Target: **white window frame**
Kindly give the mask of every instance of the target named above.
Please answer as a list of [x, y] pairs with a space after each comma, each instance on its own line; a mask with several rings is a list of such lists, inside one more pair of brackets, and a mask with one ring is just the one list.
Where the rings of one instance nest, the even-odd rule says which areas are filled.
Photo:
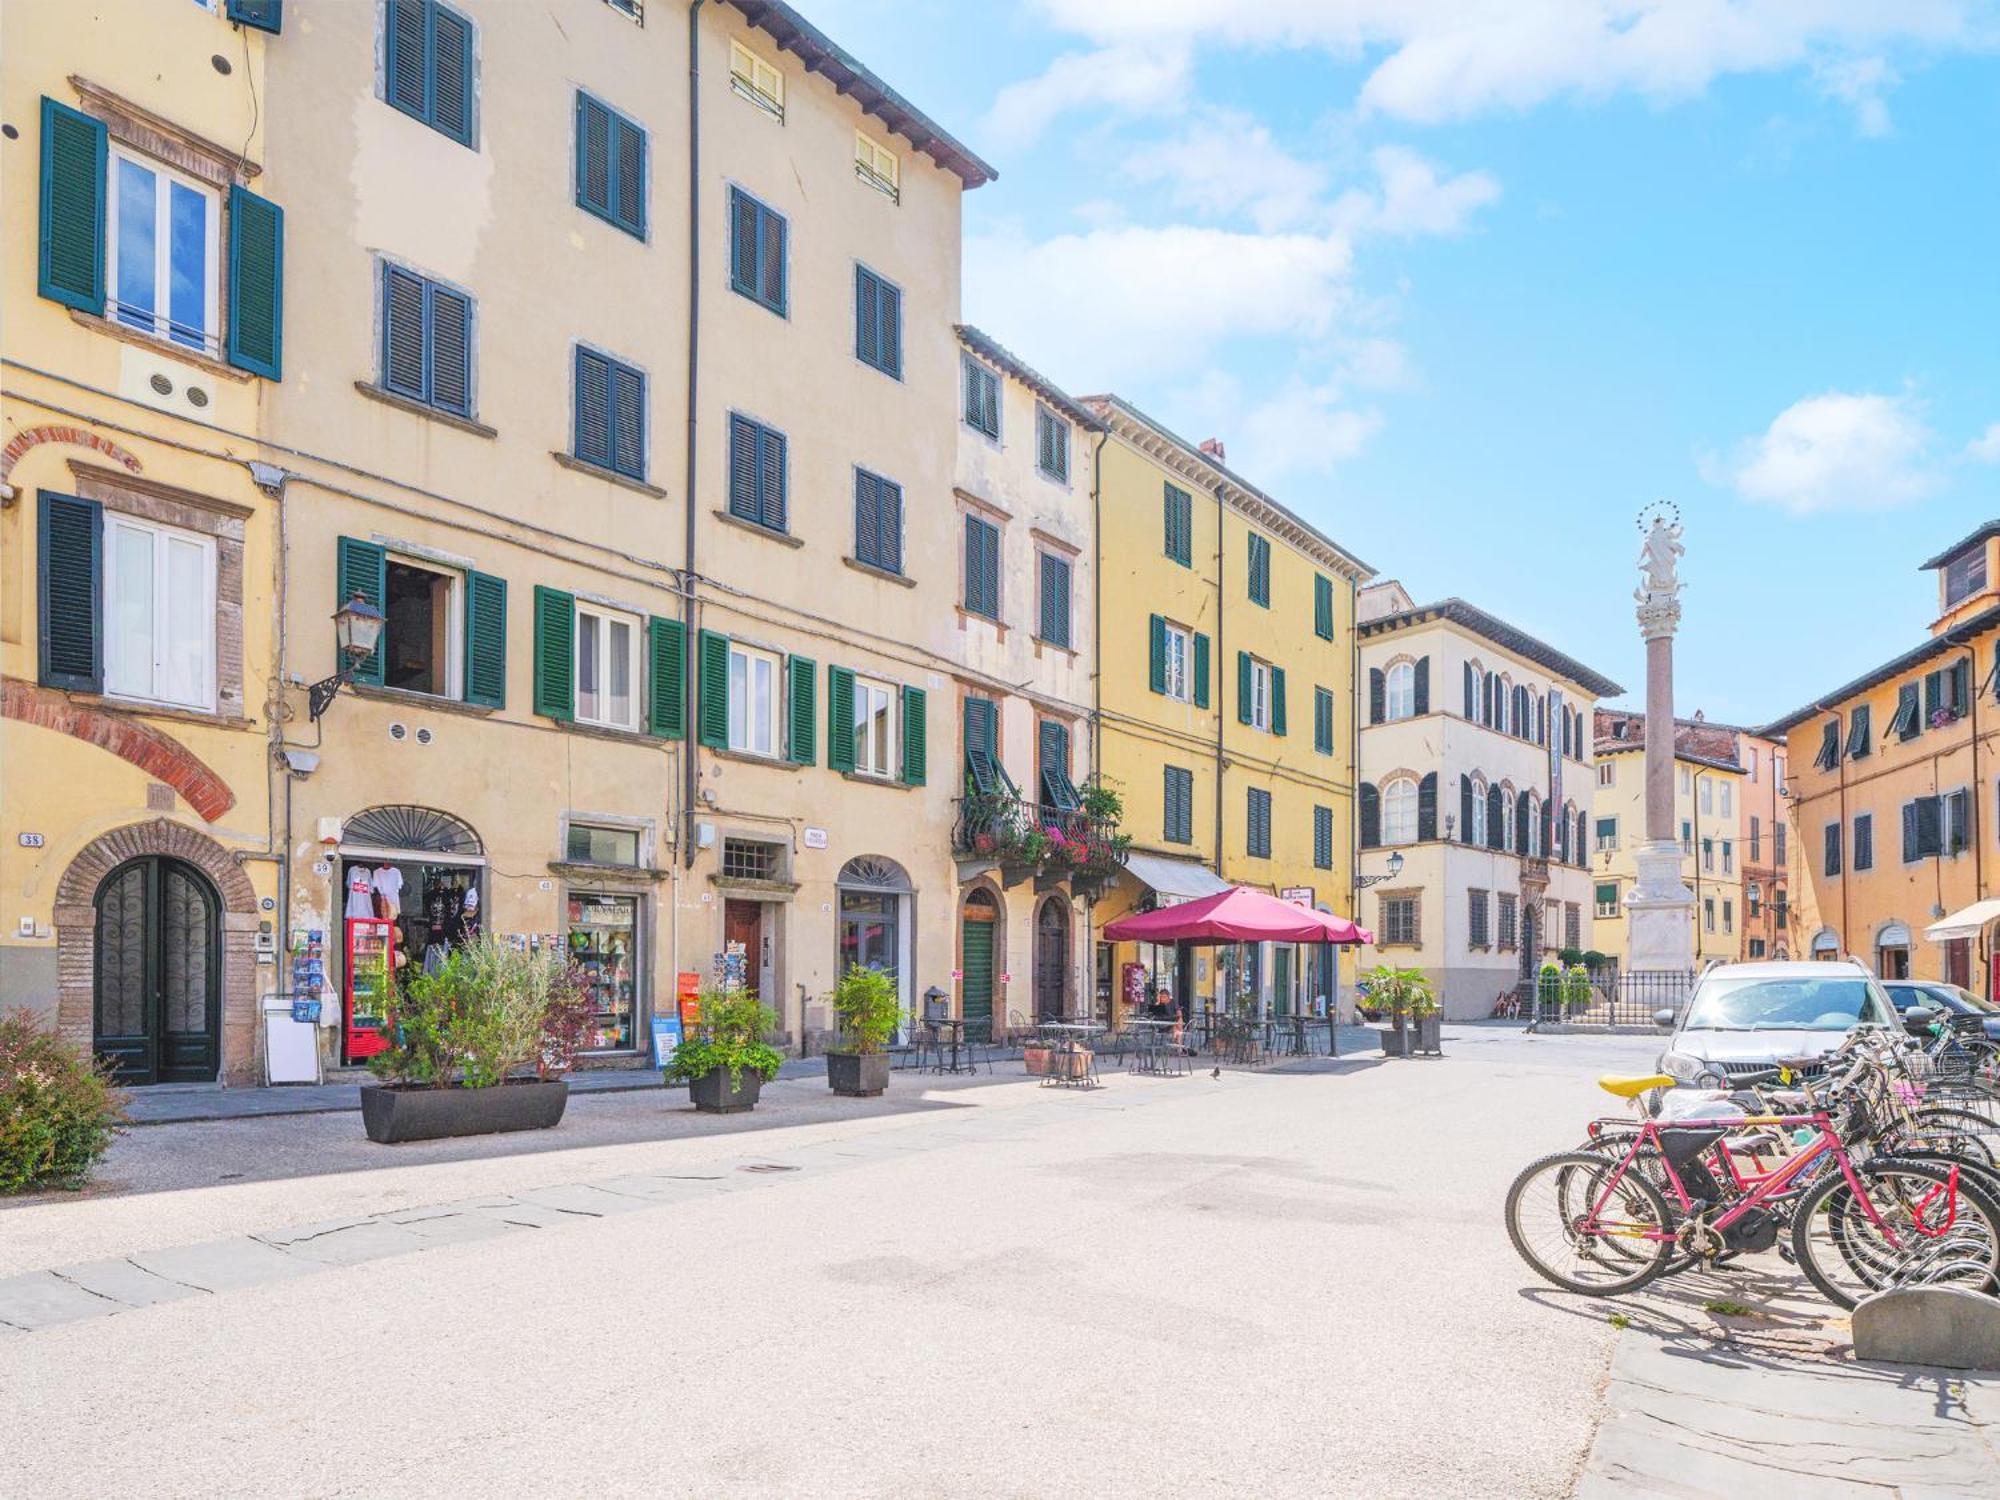
[[1691, 794], [1692, 784], [1692, 776], [1690, 767], [1683, 765], [1678, 768], [1678, 787], [1680, 795], [1685, 796]]
[[1398, 777], [1384, 784], [1381, 795], [1381, 833], [1383, 846], [1417, 843], [1419, 815], [1419, 790], [1417, 782], [1407, 777]]
[[[436, 692], [422, 696], [457, 699], [463, 695], [465, 575], [461, 568], [427, 557], [390, 548], [385, 550], [384, 569], [392, 565], [411, 567], [444, 579], [446, 584], [445, 656], [442, 685]], [[382, 646], [386, 650], [388, 643], [389, 620], [385, 617], [382, 628]]]
[[1708, 778], [1702, 778], [1699, 783], [1699, 797], [1700, 811], [1704, 814], [1712, 814], [1714, 810], [1714, 782]]
[[884, 194], [893, 202], [900, 203], [900, 161], [896, 153], [872, 138], [864, 131], [857, 129], [855, 133], [855, 169], [858, 180]]
[[[642, 658], [645, 645], [642, 620], [635, 615], [590, 601], [578, 600], [576, 605], [573, 656], [576, 709], [576, 722], [599, 727], [636, 732], [643, 712], [641, 685], [644, 677]], [[593, 636], [600, 671], [599, 702], [607, 706], [611, 698], [610, 681], [611, 659], [609, 645], [613, 624], [625, 625], [628, 635], [626, 698], [630, 715], [624, 719], [613, 718], [608, 711], [592, 717], [583, 711], [582, 656], [584, 639], [587, 629]]]
[[[592, 868], [612, 871], [648, 868], [652, 860], [651, 840], [652, 824], [644, 820], [626, 820], [615, 815], [595, 814], [566, 814], [562, 821], [559, 857], [563, 863], [586, 864]], [[635, 856], [630, 863], [577, 860], [570, 855], [570, 843], [572, 832], [579, 829], [634, 836]]]
[[1253, 657], [1250, 662], [1251, 674], [1251, 727], [1269, 733], [1271, 726], [1272, 688], [1272, 669], [1270, 664]]
[[[1608, 904], [1594, 900], [1593, 905], [1595, 918], [1617, 918], [1621, 913], [1621, 905], [1618, 895], [1614, 894], [1613, 900]], [[1593, 883], [1596, 884], [1612, 884], [1616, 893], [1618, 882], [1612, 881]]]
[[[780, 703], [784, 693], [784, 660], [776, 653], [731, 640], [729, 644], [728, 684], [728, 748], [734, 753], [780, 760], [784, 754], [782, 717]], [[746, 688], [755, 679], [751, 667], [760, 663], [769, 667], [770, 693], [762, 708], [768, 719], [767, 730], [770, 749], [756, 748], [752, 713], [758, 706], [749, 694], [739, 694], [736, 681], [738, 660], [744, 662], [743, 678]]]
[[1472, 816], [1469, 842], [1476, 846], [1485, 847], [1488, 835], [1488, 789], [1483, 782], [1475, 780], [1472, 785]]
[[[219, 308], [221, 195], [213, 186], [115, 140], [109, 144], [105, 178], [105, 318], [171, 347], [188, 349], [219, 358], [221, 339]], [[117, 295], [121, 219], [118, 180], [121, 160], [154, 174], [160, 185], [155, 197], [153, 327], [127, 321]], [[197, 344], [172, 336], [169, 304], [172, 274], [171, 253], [171, 183], [198, 192], [206, 206], [204, 242], [205, 279], [201, 336]]]
[[[889, 780], [897, 779], [900, 768], [897, 753], [898, 728], [896, 712], [901, 690], [894, 684], [858, 675], [853, 680], [854, 693], [852, 733], [856, 734], [854, 774]], [[881, 695], [886, 712], [878, 722], [871, 713], [864, 716], [864, 703], [875, 694]], [[874, 745], [874, 727], [879, 722], [883, 727], [883, 745]], [[877, 750], [881, 751], [879, 767], [871, 763]]]
[[1613, 815], [1608, 820], [1614, 826], [1608, 835], [1599, 829], [1593, 829], [1593, 847], [1598, 852], [1616, 851], [1618, 844], [1617, 817]]
[[1733, 793], [1731, 783], [1725, 780], [1720, 784], [1719, 801], [1719, 809], [1721, 817], [1728, 818], [1733, 816]]
[[[730, 80], [732, 91], [781, 122], [785, 119], [785, 77], [784, 72], [739, 40], [732, 38], [730, 46]], [[765, 87], [765, 74], [774, 82], [775, 87]]]
[[1615, 786], [1616, 761], [1611, 758], [1597, 764], [1597, 786], [1607, 788]]
[[1192, 665], [1192, 632], [1168, 622], [1164, 627], [1165, 695], [1171, 700], [1184, 703], [1191, 701]]
[[1528, 826], [1524, 836], [1527, 855], [1531, 858], [1543, 857], [1546, 852], [1542, 846], [1543, 801], [1531, 793], [1528, 811]]
[[1385, 675], [1385, 694], [1384, 713], [1385, 723], [1414, 718], [1414, 694], [1415, 672], [1414, 664], [1406, 661], [1391, 665]]
[[[109, 697], [214, 712], [216, 708], [217, 678], [216, 619], [217, 597], [217, 550], [214, 538], [200, 533], [162, 525], [107, 508], [104, 513], [103, 570], [105, 628], [104, 692]], [[152, 579], [152, 618], [146, 631], [152, 658], [147, 675], [153, 692], [139, 693], [114, 688], [114, 653], [120, 649], [119, 638], [111, 623], [124, 587], [118, 572], [114, 531], [121, 529], [145, 534], [153, 538]], [[200, 677], [201, 687], [191, 699], [179, 699], [158, 691], [166, 674], [164, 612], [170, 594], [166, 562], [170, 543], [190, 544], [199, 548], [204, 562]]]

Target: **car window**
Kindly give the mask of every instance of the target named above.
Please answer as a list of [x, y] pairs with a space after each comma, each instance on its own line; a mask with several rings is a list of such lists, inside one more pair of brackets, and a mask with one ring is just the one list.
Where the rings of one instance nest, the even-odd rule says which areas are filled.
[[1861, 1022], [1881, 1024], [1887, 1020], [1868, 980], [1858, 975], [1818, 977], [1729, 977], [1721, 974], [1701, 984], [1684, 1024], [1686, 1029], [1844, 1031]]
[[2000, 1006], [1955, 985], [1939, 985], [1930, 987], [1931, 993], [1951, 1011], [1959, 1014], [2000, 1015]]

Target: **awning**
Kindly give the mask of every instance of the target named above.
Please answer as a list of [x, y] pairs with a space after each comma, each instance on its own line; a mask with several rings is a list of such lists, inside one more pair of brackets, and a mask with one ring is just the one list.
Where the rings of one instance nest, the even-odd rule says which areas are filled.
[[1972, 904], [1925, 928], [1925, 936], [1932, 941], [1937, 942], [1976, 937], [1988, 923], [2000, 918], [2000, 899], [1986, 899]]
[[1256, 889], [1225, 886], [1222, 892], [1197, 900], [1118, 918], [1101, 929], [1104, 941], [1220, 943], [1254, 942], [1359, 944], [1373, 942], [1373, 934], [1342, 918], [1295, 906]]
[[1231, 890], [1231, 886], [1201, 864], [1133, 851], [1127, 857], [1125, 869], [1160, 896], [1177, 900], [1197, 899]]

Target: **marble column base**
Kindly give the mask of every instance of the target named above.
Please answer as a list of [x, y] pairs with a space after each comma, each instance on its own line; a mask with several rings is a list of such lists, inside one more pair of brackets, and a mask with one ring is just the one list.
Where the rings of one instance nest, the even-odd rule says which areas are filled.
[[1648, 842], [1636, 851], [1637, 881], [1625, 900], [1628, 923], [1626, 973], [1654, 971], [1689, 972], [1695, 965], [1694, 896], [1681, 879], [1682, 850], [1677, 841]]

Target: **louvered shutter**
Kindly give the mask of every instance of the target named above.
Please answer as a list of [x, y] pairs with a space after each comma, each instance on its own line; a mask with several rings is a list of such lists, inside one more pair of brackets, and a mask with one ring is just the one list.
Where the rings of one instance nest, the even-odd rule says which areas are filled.
[[729, 460], [728, 504], [730, 513], [740, 519], [756, 522], [760, 519], [757, 498], [757, 434], [755, 426], [743, 417], [731, 414], [729, 425]]
[[646, 466], [646, 422], [645, 379], [638, 371], [613, 363], [610, 368], [610, 387], [612, 438], [610, 457], [611, 468], [632, 478], [644, 480]]
[[1871, 752], [1871, 741], [1870, 708], [1865, 704], [1859, 704], [1851, 711], [1846, 754], [1853, 759], [1864, 758]]
[[239, 186], [232, 186], [229, 199], [229, 335], [226, 353], [230, 364], [274, 380], [281, 377], [283, 252], [283, 212], [275, 204]]
[[607, 361], [593, 352], [578, 347], [575, 353], [574, 393], [575, 411], [574, 453], [579, 460], [608, 467], [611, 463], [610, 368]]
[[506, 580], [474, 571], [466, 574], [465, 663], [464, 698], [469, 702], [499, 709], [505, 706], [506, 680]]
[[854, 713], [854, 672], [850, 669], [830, 664], [827, 673], [828, 708], [828, 765], [831, 770], [853, 772], [856, 764]]
[[787, 306], [786, 252], [788, 232], [788, 222], [773, 210], [760, 207], [758, 241], [759, 264], [758, 273], [760, 298], [774, 310], [783, 313]]
[[275, 35], [282, 32], [283, 0], [227, 0], [225, 11], [227, 19], [235, 23]]
[[1552, 822], [1555, 810], [1545, 801], [1540, 808], [1540, 847], [1543, 857], [1548, 857], [1552, 851]]
[[1314, 854], [1316, 867], [1331, 870], [1333, 861], [1333, 811], [1330, 807], [1319, 805], [1314, 808]]
[[107, 129], [102, 122], [44, 96], [41, 111], [41, 159], [39, 245], [39, 295], [63, 305], [101, 316], [105, 308], [105, 252]]
[[1516, 799], [1515, 850], [1520, 853], [1527, 853], [1531, 847], [1530, 796], [1525, 790], [1518, 794]]
[[1000, 788], [996, 757], [995, 706], [990, 699], [969, 696], [964, 700], [962, 712], [962, 735], [964, 747], [966, 785], [969, 792], [990, 795], [997, 794]]
[[1825, 826], [1823, 838], [1824, 848], [1823, 856], [1824, 874], [1829, 877], [1841, 875], [1842, 861], [1842, 830], [1838, 822]]
[[611, 196], [612, 114], [606, 107], [579, 90], [575, 98], [576, 168], [577, 200], [579, 205], [603, 217], [612, 218]]
[[879, 365], [882, 360], [879, 338], [881, 285], [867, 269], [857, 266], [855, 272], [855, 321], [857, 358], [870, 365]]
[[1484, 709], [1483, 722], [1488, 727], [1496, 727], [1496, 700], [1499, 689], [1495, 678], [1490, 674], [1485, 677], [1483, 686], [1484, 700]]
[[784, 435], [770, 428], [760, 428], [757, 432], [757, 494], [759, 522], [774, 531], [786, 531], [788, 519], [786, 450], [787, 441]]
[[924, 785], [927, 777], [927, 693], [920, 688], [906, 687], [902, 690], [903, 728], [903, 756], [902, 779], [906, 785]]
[[1383, 722], [1386, 710], [1386, 685], [1384, 672], [1378, 668], [1370, 668], [1368, 680], [1369, 708], [1369, 723], [1378, 724]]
[[[356, 596], [377, 609], [384, 609], [386, 590], [386, 557], [383, 547], [353, 538], [340, 537], [337, 544], [335, 610]], [[377, 648], [353, 669], [354, 681], [380, 686], [384, 674], [381, 642], [378, 636]]]
[[1814, 763], [1818, 770], [1831, 770], [1837, 765], [1840, 754], [1840, 723], [1836, 718], [1828, 720], [1823, 726], [1821, 744]]
[[817, 663], [797, 654], [786, 658], [787, 717], [786, 759], [794, 764], [808, 766], [816, 764], [817, 719], [816, 708]]
[[473, 31], [468, 21], [434, 4], [430, 6], [432, 63], [434, 73], [432, 121], [441, 131], [469, 146], [474, 142]]
[[1210, 639], [1205, 633], [1195, 633], [1192, 638], [1192, 700], [1195, 707], [1205, 709], [1210, 706]]
[[383, 384], [389, 390], [421, 401], [429, 395], [425, 379], [426, 353], [426, 287], [422, 278], [385, 263], [383, 302]]
[[1063, 647], [1070, 646], [1070, 565], [1065, 559], [1043, 552], [1040, 556], [1040, 582], [1041, 606], [1040, 635], [1044, 641]]
[[1067, 768], [1069, 757], [1069, 735], [1065, 726], [1052, 720], [1040, 720], [1038, 726], [1038, 750], [1041, 802], [1066, 811], [1075, 805]]
[[1419, 781], [1418, 794], [1417, 838], [1421, 841], [1433, 841], [1437, 838], [1438, 820], [1438, 779], [1436, 771], [1424, 775]]
[[1157, 694], [1165, 694], [1167, 685], [1165, 620], [1159, 614], [1151, 614], [1149, 618], [1148, 636], [1149, 646], [1149, 690]]
[[729, 674], [729, 637], [704, 630], [697, 633], [697, 691], [696, 718], [697, 736], [701, 745], [711, 748], [727, 748], [729, 724], [728, 682]]
[[1333, 586], [1331, 580], [1322, 575], [1315, 575], [1315, 633], [1325, 640], [1334, 639], [1334, 603]]
[[994, 955], [996, 922], [989, 916], [968, 915], [961, 928], [960, 955], [961, 985], [961, 1014], [968, 1038], [982, 1041], [991, 1040], [994, 992]]
[[729, 196], [730, 218], [731, 284], [734, 291], [754, 297], [760, 292], [757, 252], [758, 224], [757, 204], [739, 189], [732, 187]]
[[1941, 810], [1941, 799], [1935, 795], [1917, 799], [1918, 841], [1919, 855], [1925, 857], [1938, 854], [1942, 851]]
[[1413, 712], [1420, 717], [1429, 712], [1430, 697], [1429, 692], [1430, 662], [1428, 657], [1422, 657], [1415, 663], [1414, 672]]
[[1460, 841], [1468, 843], [1472, 842], [1474, 823], [1474, 803], [1475, 793], [1470, 775], [1460, 774], [1460, 798], [1459, 833]]
[[574, 719], [575, 608], [574, 597], [568, 592], [537, 585], [534, 591], [535, 639], [533, 712], [564, 723]]
[[1902, 858], [1905, 863], [1913, 862], [1921, 856], [1918, 803], [1913, 801], [1903, 805], [1901, 812], [1902, 836]]
[[1249, 653], [1238, 651], [1237, 689], [1239, 722], [1248, 725], [1254, 723], [1254, 697], [1252, 661]]
[[648, 639], [649, 695], [648, 730], [655, 736], [678, 739], [685, 736], [685, 705], [686, 671], [685, 632], [682, 622], [654, 616], [649, 619]]
[[426, 287], [430, 303], [431, 345], [431, 401], [446, 410], [469, 416], [471, 411], [472, 343], [470, 300], [433, 283]]
[[45, 686], [96, 693], [103, 687], [102, 509], [95, 501], [43, 491], [39, 495], [38, 607], [39, 623], [39, 679]]
[[427, 82], [426, 44], [428, 0], [389, 0], [386, 27], [386, 68], [385, 91], [391, 105], [421, 119], [428, 119], [430, 91]]
[[901, 312], [901, 290], [884, 283], [878, 283], [878, 349], [885, 372], [899, 379], [902, 375]]
[[614, 116], [614, 135], [616, 179], [612, 208], [617, 224], [643, 239], [646, 231], [647, 145], [645, 133], [635, 122]]
[[1470, 663], [1465, 663], [1462, 670], [1463, 686], [1463, 711], [1466, 719], [1471, 720], [1475, 718], [1475, 701], [1476, 689], [1474, 671]]
[[1500, 850], [1505, 847], [1504, 806], [1504, 794], [1499, 787], [1490, 787], [1487, 794], [1487, 830], [1486, 842], [1489, 849]]
[[1281, 737], [1287, 735], [1285, 680], [1285, 670], [1281, 667], [1273, 666], [1270, 670], [1270, 733]]
[[1380, 846], [1380, 792], [1373, 784], [1363, 783], [1359, 788], [1359, 844], [1364, 850]]

